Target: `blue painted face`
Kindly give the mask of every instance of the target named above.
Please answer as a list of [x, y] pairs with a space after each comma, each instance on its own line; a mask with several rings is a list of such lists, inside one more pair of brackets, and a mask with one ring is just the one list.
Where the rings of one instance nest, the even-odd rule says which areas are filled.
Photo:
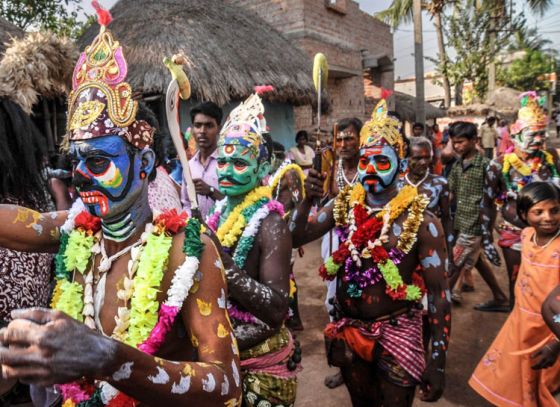
[[399, 169], [399, 159], [396, 152], [392, 147], [385, 145], [380, 145], [360, 149], [360, 158], [358, 166], [358, 174], [359, 180], [366, 191], [375, 194], [379, 193], [391, 186], [396, 180]]
[[76, 187], [83, 202], [91, 214], [103, 218], [113, 218], [127, 212], [135, 201], [139, 198], [144, 186], [148, 184], [147, 178], [154, 168], [155, 156], [152, 150], [148, 148], [139, 150], [131, 146], [119, 136], [115, 135], [88, 140], [71, 142], [70, 150], [74, 164], [73, 183]]

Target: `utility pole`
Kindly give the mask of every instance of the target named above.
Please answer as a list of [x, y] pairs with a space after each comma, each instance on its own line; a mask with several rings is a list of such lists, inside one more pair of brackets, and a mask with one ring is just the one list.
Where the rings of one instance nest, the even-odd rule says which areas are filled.
[[416, 99], [416, 121], [425, 125], [426, 120], [425, 113], [424, 75], [423, 46], [422, 21], [421, 6], [421, 0], [413, 0], [413, 11], [414, 33], [415, 66]]

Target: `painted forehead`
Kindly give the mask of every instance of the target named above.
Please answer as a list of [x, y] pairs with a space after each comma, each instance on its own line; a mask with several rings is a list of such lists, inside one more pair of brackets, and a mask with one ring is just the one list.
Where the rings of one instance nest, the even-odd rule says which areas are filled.
[[248, 159], [256, 159], [256, 155], [253, 148], [235, 144], [225, 144], [225, 145], [220, 146], [219, 156], [224, 157], [242, 157]]
[[97, 153], [104, 153], [109, 155], [116, 156], [127, 153], [126, 142], [121, 137], [114, 135], [110, 136], [87, 140], [70, 142], [70, 153], [77, 156], [91, 155]]
[[365, 148], [361, 148], [360, 151], [361, 156], [366, 157], [376, 156], [379, 155], [392, 156], [396, 156], [397, 154], [394, 149], [390, 146], [386, 145], [373, 145], [375, 146], [370, 146]]

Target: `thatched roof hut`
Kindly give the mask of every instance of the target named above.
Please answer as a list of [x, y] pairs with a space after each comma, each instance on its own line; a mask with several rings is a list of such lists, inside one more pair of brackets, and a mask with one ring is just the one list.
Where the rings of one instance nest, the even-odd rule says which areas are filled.
[[24, 35], [24, 31], [2, 18], [0, 18], [0, 57], [4, 52], [7, 47], [9, 42], [14, 38], [20, 38]]
[[[314, 92], [311, 77], [312, 62], [309, 57], [293, 45], [265, 21], [251, 12], [220, 0], [120, 0], [111, 10], [113, 21], [109, 27], [124, 48], [124, 53], [129, 65], [128, 81], [135, 91], [140, 91], [145, 95], [164, 94], [170, 79], [169, 71], [162, 63], [163, 58], [181, 52], [189, 59], [190, 65], [185, 68], [190, 79], [194, 98], [200, 100], [211, 100], [221, 105], [244, 98], [252, 92], [254, 86], [263, 84], [275, 86], [276, 91], [266, 96], [268, 100], [299, 105], [312, 103]], [[95, 24], [89, 28], [79, 40], [82, 49], [92, 41], [100, 28]]]
[[501, 87], [490, 93], [487, 97], [485, 103], [476, 103], [468, 105], [455, 106], [448, 109], [449, 117], [466, 116], [478, 116], [482, 117], [495, 116], [509, 120], [514, 120], [520, 107], [519, 96], [522, 92], [509, 88]]
[[[396, 91], [394, 92], [395, 104], [395, 110], [401, 117], [402, 121], [415, 122], [416, 120], [416, 97], [411, 95]], [[425, 101], [425, 112], [426, 120], [431, 120], [446, 116], [446, 111], [438, 108]]]

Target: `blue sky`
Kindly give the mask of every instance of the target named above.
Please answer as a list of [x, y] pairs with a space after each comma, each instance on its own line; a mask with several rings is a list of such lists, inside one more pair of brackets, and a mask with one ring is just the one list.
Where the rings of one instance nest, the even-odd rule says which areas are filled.
[[[396, 77], [409, 77], [414, 75], [413, 36], [411, 23], [400, 27], [395, 31], [394, 38], [395, 73]], [[553, 0], [553, 5], [547, 13], [541, 17], [534, 16], [527, 12], [528, 19], [530, 26], [537, 26], [544, 36], [552, 41], [551, 47], [560, 51], [560, 29], [557, 22], [560, 17], [560, 0]], [[424, 43], [424, 56], [437, 57], [437, 47], [436, 36], [434, 32], [432, 23], [428, 17], [424, 16], [423, 21]], [[355, 0], [360, 4], [360, 8], [367, 12], [372, 14], [387, 8], [391, 4], [391, 0]], [[84, 10], [89, 14], [94, 13], [89, 0], [81, 1]], [[515, 0], [516, 6], [516, 11], [523, 11], [525, 0]], [[117, 0], [102, 0], [101, 3], [107, 7], [111, 7]], [[426, 60], [425, 63], [425, 71], [433, 70], [433, 64]]]

